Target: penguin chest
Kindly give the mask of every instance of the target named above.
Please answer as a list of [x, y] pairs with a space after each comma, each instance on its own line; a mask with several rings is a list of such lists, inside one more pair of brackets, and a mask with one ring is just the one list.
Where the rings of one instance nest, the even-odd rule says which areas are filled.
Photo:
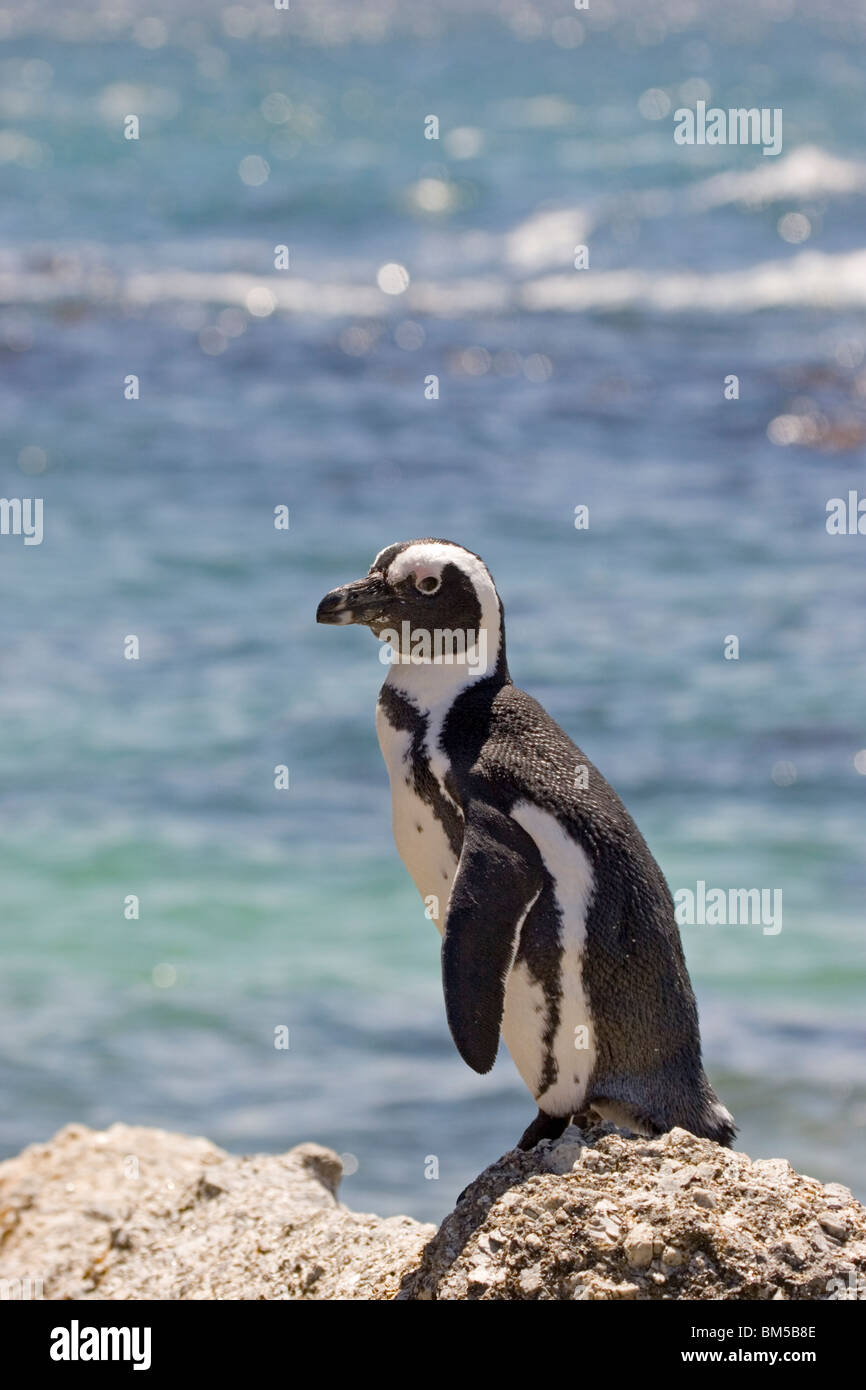
[[443, 757], [431, 757], [426, 743], [415, 731], [393, 726], [381, 705], [377, 709], [377, 732], [391, 787], [393, 833], [398, 852], [425, 904], [425, 912], [442, 934], [451, 889], [458, 864], [462, 834], [462, 815], [445, 787], [448, 763]]

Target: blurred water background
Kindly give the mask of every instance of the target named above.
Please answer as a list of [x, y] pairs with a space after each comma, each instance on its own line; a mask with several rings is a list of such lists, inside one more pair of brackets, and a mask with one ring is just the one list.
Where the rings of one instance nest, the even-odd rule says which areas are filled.
[[[483, 1079], [460, 1062], [444, 1025], [436, 935], [391, 844], [389, 794], [372, 724], [382, 669], [369, 633], [316, 628], [315, 603], [329, 587], [363, 573], [382, 545], [419, 535], [452, 537], [486, 557], [505, 600], [512, 676], [545, 704], [622, 794], [674, 887], [782, 888], [784, 927], [684, 927], [685, 948], [700, 1002], [708, 1069], [753, 1156], [784, 1155], [806, 1172], [864, 1189], [864, 888], [866, 538], [826, 533], [826, 501], [866, 487], [866, 12], [851, 3], [609, 3], [303, 4], [113, 3], [18, 6], [0, 12], [0, 418], [4, 495], [44, 498], [44, 543], [0, 537], [2, 569], [2, 1153], [7, 1154], [73, 1120], [100, 1127], [117, 1119], [203, 1133], [234, 1151], [275, 1150], [312, 1138], [351, 1156], [342, 1195], [352, 1206], [439, 1219], [469, 1178], [513, 1143], [533, 1108], [507, 1056]], [[675, 145], [674, 110], [697, 103], [783, 108], [784, 150]], [[140, 637], [141, 660], [122, 658], [127, 634]], [[290, 531], [273, 529], [278, 504], [291, 507]], [[285, 763], [292, 789], [274, 790], [274, 765]], [[573, 269], [574, 245], [589, 246], [589, 270]], [[140, 377], [140, 400], [123, 399], [126, 375]], [[140, 896], [140, 920], [124, 919], [126, 895]], [[576, 505], [590, 506], [590, 529], [573, 528]], [[123, 138], [126, 115], [140, 117], [139, 141]], [[729, 634], [740, 637], [740, 660], [722, 659]], [[290, 270], [273, 268], [279, 244], [290, 247]], [[723, 398], [727, 375], [739, 376], [739, 400]], [[424, 139], [426, 116], [439, 117], [439, 141]]]

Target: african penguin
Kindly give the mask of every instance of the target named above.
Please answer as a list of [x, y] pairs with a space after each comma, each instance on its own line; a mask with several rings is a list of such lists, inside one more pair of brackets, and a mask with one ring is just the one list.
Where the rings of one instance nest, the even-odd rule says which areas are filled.
[[507, 669], [502, 602], [480, 557], [452, 542], [423, 538], [382, 549], [365, 577], [329, 592], [317, 607], [320, 624], [364, 624], [390, 647], [388, 674], [380, 693], [376, 726], [392, 789], [393, 829], [398, 850], [442, 936], [441, 958], [447, 1018], [456, 1047], [468, 1065], [483, 1074], [495, 1063], [500, 1032], [539, 1112], [518, 1143], [524, 1150], [594, 1116], [643, 1134], [657, 1135], [676, 1125], [729, 1146], [737, 1130], [703, 1071], [697, 1012], [667, 883], [632, 818], [603, 777], [534, 699], [514, 686]]

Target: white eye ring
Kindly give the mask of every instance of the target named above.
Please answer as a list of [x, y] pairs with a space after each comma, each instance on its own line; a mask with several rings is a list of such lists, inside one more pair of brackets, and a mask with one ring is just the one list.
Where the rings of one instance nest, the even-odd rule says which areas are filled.
[[430, 575], [423, 577], [417, 581], [415, 586], [417, 591], [426, 595], [431, 595], [439, 590], [441, 586], [441, 577]]

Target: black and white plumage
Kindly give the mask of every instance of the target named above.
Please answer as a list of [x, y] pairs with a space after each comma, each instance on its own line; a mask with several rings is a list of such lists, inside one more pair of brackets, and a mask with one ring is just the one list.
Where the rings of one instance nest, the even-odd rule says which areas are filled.
[[[318, 606], [318, 622], [366, 624], [402, 657], [391, 665], [379, 698], [376, 729], [391, 782], [394, 836], [401, 856], [424, 901], [442, 906], [433, 916], [442, 935], [442, 968], [447, 1017], [456, 1046], [466, 1062], [481, 1074], [492, 1068], [501, 1035], [539, 1111], [519, 1143], [525, 1148], [562, 1132], [572, 1116], [596, 1115], [639, 1132], [657, 1134], [677, 1125], [728, 1145], [736, 1134], [732, 1118], [717, 1098], [702, 1068], [697, 1011], [666, 881], [629, 813], [597, 770], [535, 700], [514, 686], [507, 671], [502, 603], [481, 558], [452, 542], [426, 539], [391, 545], [378, 554], [367, 576], [330, 592]], [[472, 661], [407, 661], [406, 633], [475, 633]], [[586, 768], [585, 787], [575, 786], [578, 768]]]

